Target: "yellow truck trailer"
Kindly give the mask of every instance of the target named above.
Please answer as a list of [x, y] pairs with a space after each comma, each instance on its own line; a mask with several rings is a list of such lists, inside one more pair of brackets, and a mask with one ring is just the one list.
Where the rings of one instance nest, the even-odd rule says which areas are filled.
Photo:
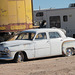
[[[3, 36], [7, 35], [4, 33], [13, 32], [20, 31], [28, 29], [33, 28], [33, 19], [32, 16], [33, 12], [32, 8], [33, 10], [32, 0], [0, 0], [0, 40], [2, 41], [3, 40]], [[4, 40], [7, 40], [5, 38], [4, 36]]]

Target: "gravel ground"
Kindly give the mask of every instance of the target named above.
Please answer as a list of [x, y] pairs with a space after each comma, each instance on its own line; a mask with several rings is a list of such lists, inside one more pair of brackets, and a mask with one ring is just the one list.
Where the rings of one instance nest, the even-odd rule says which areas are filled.
[[27, 62], [17, 63], [11, 63], [10, 61], [8, 62], [0, 61], [0, 75], [75, 75], [75, 54], [74, 56], [68, 57], [60, 57], [62, 56], [57, 57], [53, 57], [40, 59], [25, 61]]

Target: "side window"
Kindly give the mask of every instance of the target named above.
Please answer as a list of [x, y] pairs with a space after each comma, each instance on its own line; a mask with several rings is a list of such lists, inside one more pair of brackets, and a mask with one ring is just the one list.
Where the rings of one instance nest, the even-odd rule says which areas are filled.
[[66, 15], [63, 16], [63, 21], [66, 22], [68, 21], [68, 16]]
[[59, 33], [57, 32], [49, 32], [49, 38], [60, 38], [61, 37]]
[[47, 39], [46, 33], [38, 33], [35, 39], [39, 40], [42, 39]]
[[43, 12], [38, 12], [36, 15], [36, 17], [43, 17]]
[[50, 28], [54, 27], [59, 28], [61, 27], [61, 17], [59, 16], [50, 16]]

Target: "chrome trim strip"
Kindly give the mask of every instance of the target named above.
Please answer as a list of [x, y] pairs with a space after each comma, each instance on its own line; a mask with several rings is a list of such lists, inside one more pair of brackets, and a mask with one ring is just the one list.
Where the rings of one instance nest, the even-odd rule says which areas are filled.
[[0, 58], [0, 60], [13, 60], [15, 58], [11, 57], [7, 57], [9, 58]]

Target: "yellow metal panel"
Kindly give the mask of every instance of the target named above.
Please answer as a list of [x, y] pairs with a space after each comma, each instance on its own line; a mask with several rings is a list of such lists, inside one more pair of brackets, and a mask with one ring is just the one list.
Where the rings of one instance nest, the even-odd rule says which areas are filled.
[[16, 26], [11, 26], [11, 30], [15, 30], [24, 29], [27, 27], [24, 25], [14, 25]]
[[17, 1], [17, 12], [18, 18], [17, 16], [18, 20], [18, 23], [25, 23], [26, 22], [25, 15], [25, 5], [24, 0], [21, 0]]
[[8, 25], [8, 16], [3, 15], [3, 16], [0, 17], [1, 23], [0, 21], [0, 25]]
[[32, 23], [32, 7], [31, 0], [25, 0], [26, 5], [25, 3], [26, 7], [26, 15], [27, 23]]
[[31, 28], [32, 28], [32, 5], [31, 0], [0, 0], [0, 30], [12, 31], [10, 30], [15, 31], [15, 30], [18, 31], [26, 29]]
[[6, 28], [4, 27], [0, 27], [0, 30], [6, 30]]
[[8, 5], [7, 0], [0, 0], [0, 25], [7, 25], [8, 23], [8, 6], [7, 8]]
[[16, 1], [12, 1], [14, 0], [10, 1], [12, 0], [8, 1], [8, 9], [9, 19], [9, 23], [17, 23], [17, 5]]

